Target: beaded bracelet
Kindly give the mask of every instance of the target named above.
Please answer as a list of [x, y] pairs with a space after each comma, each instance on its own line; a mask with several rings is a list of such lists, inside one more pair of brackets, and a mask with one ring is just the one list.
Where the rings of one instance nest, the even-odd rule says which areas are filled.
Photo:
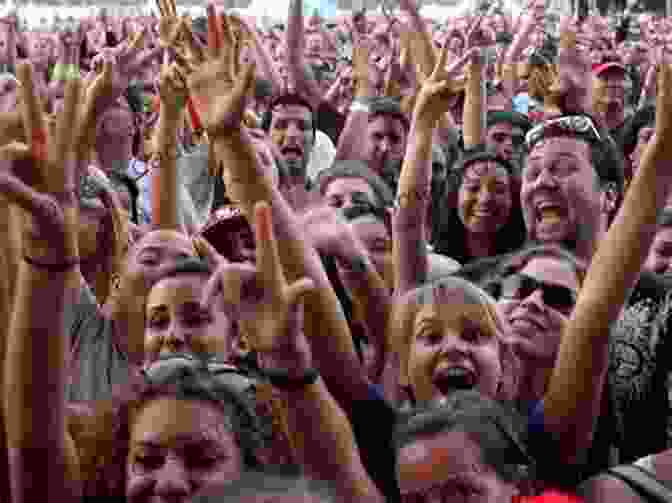
[[289, 371], [282, 369], [263, 369], [262, 372], [264, 376], [268, 378], [272, 385], [277, 388], [286, 391], [298, 391], [303, 389], [307, 386], [314, 384], [317, 380], [319, 376], [319, 372], [313, 368], [305, 371], [303, 375], [297, 378], [291, 377], [290, 378]]

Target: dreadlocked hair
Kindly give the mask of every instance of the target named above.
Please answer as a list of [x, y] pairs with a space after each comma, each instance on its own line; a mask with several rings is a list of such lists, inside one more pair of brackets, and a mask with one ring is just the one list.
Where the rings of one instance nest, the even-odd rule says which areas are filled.
[[137, 417], [150, 402], [163, 398], [209, 402], [224, 414], [224, 426], [233, 435], [240, 450], [244, 470], [256, 470], [260, 465], [257, 454], [263, 443], [260, 424], [249, 395], [223, 383], [206, 369], [181, 368], [169, 377], [155, 380], [134, 373], [125, 389], [116, 393], [114, 398], [97, 404], [85, 414], [69, 412], [68, 421], [68, 431], [73, 440], [77, 456], [76, 465], [82, 485], [85, 499], [102, 498], [122, 499], [125, 493], [127, 460], [130, 453], [130, 439], [132, 429]]

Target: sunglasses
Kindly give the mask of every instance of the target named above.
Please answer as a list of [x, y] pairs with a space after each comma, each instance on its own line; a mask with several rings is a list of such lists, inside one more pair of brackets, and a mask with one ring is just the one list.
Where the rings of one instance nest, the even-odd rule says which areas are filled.
[[568, 315], [576, 304], [577, 296], [576, 292], [569, 288], [564, 286], [544, 282], [523, 274], [514, 274], [502, 280], [501, 287], [501, 297], [508, 299], [523, 300], [536, 291], [541, 290], [543, 302], [547, 306]]
[[584, 138], [590, 142], [597, 143], [601, 142], [602, 138], [593, 122], [588, 116], [565, 116], [545, 121], [531, 129], [526, 135], [525, 141], [529, 150], [538, 142], [546, 138], [560, 136], [571, 136]]

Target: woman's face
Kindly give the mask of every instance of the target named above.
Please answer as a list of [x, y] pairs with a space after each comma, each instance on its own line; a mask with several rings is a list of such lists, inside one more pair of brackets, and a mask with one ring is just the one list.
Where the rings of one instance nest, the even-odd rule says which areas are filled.
[[227, 419], [214, 405], [203, 401], [181, 400], [170, 398], [160, 398], [150, 402], [138, 413], [131, 427], [129, 455], [126, 464], [126, 498], [129, 503], [187, 503], [198, 492], [238, 480], [243, 469], [241, 453], [233, 435], [227, 428]]
[[514, 341], [514, 345], [520, 354], [552, 365], [557, 355], [563, 328], [574, 306], [579, 290], [579, 280], [572, 266], [565, 261], [552, 257], [539, 257], [531, 259], [519, 272], [503, 280], [501, 297], [497, 305], [509, 327], [509, 333]]
[[408, 370], [410, 382], [417, 400], [423, 402], [440, 399], [457, 389], [476, 389], [486, 396], [496, 397], [503, 372], [500, 360], [500, 342], [492, 331], [484, 307], [466, 298], [463, 291], [440, 286], [435, 288], [432, 302], [422, 305], [414, 321], [410, 350]]
[[468, 232], [475, 234], [494, 234], [504, 226], [509, 218], [512, 205], [512, 197], [509, 173], [499, 163], [488, 161], [471, 163], [465, 170], [463, 180], [458, 193], [458, 211], [459, 217]]
[[231, 323], [227, 316], [214, 306], [202, 306], [201, 301], [208, 276], [201, 274], [183, 274], [161, 280], [152, 287], [148, 297], [146, 306], [145, 357], [147, 363], [155, 361], [158, 357], [173, 353], [189, 353], [196, 354], [213, 353], [224, 357], [228, 356], [229, 335], [231, 330]]
[[672, 227], [668, 226], [664, 226], [659, 229], [655, 237], [653, 244], [650, 249], [649, 254], [643, 267], [644, 269], [657, 274], [669, 274], [672, 270]]
[[402, 448], [398, 456], [398, 477], [402, 503], [411, 502], [433, 503], [447, 501], [454, 503], [509, 503], [518, 492], [515, 486], [502, 480], [492, 468], [484, 463], [481, 448], [468, 434], [460, 431], [449, 431], [422, 437]]

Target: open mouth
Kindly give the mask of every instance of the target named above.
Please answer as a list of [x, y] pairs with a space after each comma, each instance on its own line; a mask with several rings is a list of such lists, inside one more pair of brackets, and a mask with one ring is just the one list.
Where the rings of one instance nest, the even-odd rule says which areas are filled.
[[435, 372], [433, 383], [440, 391], [444, 396], [455, 390], [468, 390], [473, 388], [476, 384], [476, 374], [467, 368], [456, 366], [445, 367]]
[[554, 224], [559, 222], [566, 216], [566, 212], [562, 206], [553, 203], [545, 202], [537, 205], [537, 221], [541, 223]]
[[302, 153], [300, 149], [292, 147], [288, 147], [282, 150], [282, 154], [286, 161], [287, 160], [298, 160], [302, 158]]

